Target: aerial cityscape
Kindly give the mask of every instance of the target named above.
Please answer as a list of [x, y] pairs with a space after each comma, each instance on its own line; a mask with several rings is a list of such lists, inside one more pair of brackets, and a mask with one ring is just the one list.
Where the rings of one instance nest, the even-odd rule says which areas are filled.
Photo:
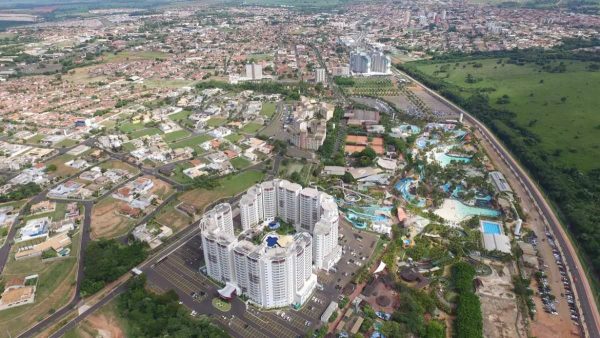
[[600, 337], [600, 70], [600, 5], [599, 1], [393, 0], [107, 0], [0, 0], [0, 337], [105, 338], [144, 337], [274, 337], [427, 338]]

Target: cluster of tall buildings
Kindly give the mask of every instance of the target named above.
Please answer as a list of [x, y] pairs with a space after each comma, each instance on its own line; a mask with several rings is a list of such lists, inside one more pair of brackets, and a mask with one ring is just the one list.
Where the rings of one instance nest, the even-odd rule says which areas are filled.
[[322, 146], [326, 138], [327, 130], [327, 124], [326, 120], [314, 119], [307, 121], [296, 121], [290, 129], [290, 140], [292, 144], [302, 149], [312, 150], [316, 151]]
[[354, 51], [350, 53], [350, 71], [354, 74], [363, 74], [367, 75], [372, 74], [387, 74], [391, 73], [391, 58], [380, 51], [366, 52], [358, 51]]
[[317, 284], [317, 279], [312, 268], [329, 270], [341, 258], [341, 248], [338, 242], [339, 217], [337, 204], [332, 196], [312, 188], [304, 188], [298, 184], [284, 180], [276, 179], [271, 181], [265, 181], [250, 188], [242, 197], [239, 204], [241, 222], [243, 230], [241, 238], [247, 233], [256, 232], [278, 220], [294, 226], [297, 231], [294, 235], [280, 235], [275, 232], [269, 232], [259, 242], [236, 238], [234, 232], [232, 207], [227, 203], [220, 204], [205, 214], [200, 223], [203, 249], [207, 273], [210, 277], [227, 285], [220, 291], [224, 297], [233, 292], [246, 295], [253, 303], [265, 308], [271, 308], [302, 304], [309, 298]]

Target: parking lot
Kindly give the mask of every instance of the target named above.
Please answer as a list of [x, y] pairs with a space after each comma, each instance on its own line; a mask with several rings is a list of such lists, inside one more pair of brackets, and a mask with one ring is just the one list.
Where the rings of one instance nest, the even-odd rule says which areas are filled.
[[[579, 312], [576, 305], [572, 289], [571, 281], [570, 281], [561, 255], [555, 244], [553, 236], [549, 232], [545, 232], [546, 240], [552, 251], [554, 262], [557, 266], [560, 277], [561, 288], [557, 290], [552, 290], [548, 269], [549, 267], [546, 261], [541, 257], [538, 258], [540, 268], [536, 275], [537, 286], [539, 295], [543, 304], [543, 310], [547, 313], [554, 315], [559, 315], [559, 310], [558, 306], [561, 298], [565, 299], [568, 309], [570, 318], [575, 325], [579, 326], [580, 322]], [[538, 243], [537, 239], [533, 238], [530, 242], [537, 248]], [[557, 279], [558, 275], [553, 277]]]
[[217, 295], [218, 286], [198, 271], [204, 265], [200, 236], [195, 236], [161, 261], [144, 270], [148, 278], [149, 287], [157, 291], [175, 290], [179, 296], [182, 304], [194, 311], [194, 315], [205, 315], [211, 317], [234, 337], [295, 337], [302, 336], [311, 329], [316, 329], [321, 325], [320, 317], [331, 301], [337, 301], [341, 290], [352, 278], [361, 265], [366, 264], [376, 245], [378, 238], [376, 234], [357, 231], [345, 223], [340, 230], [341, 238], [340, 243], [344, 248], [344, 253], [335, 272], [318, 272], [318, 281], [324, 288], [315, 291], [309, 300], [298, 311], [290, 307], [273, 310], [263, 311], [245, 303], [239, 297], [231, 301], [231, 310], [223, 312], [213, 306], [212, 301]]

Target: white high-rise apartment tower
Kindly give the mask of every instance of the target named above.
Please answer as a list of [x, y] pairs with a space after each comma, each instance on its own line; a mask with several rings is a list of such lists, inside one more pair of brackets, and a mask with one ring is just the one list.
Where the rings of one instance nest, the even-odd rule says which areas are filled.
[[258, 64], [253, 63], [246, 64], [245, 69], [246, 67], [246, 78], [253, 80], [258, 80], [262, 79], [263, 75], [262, 74], [262, 66]]

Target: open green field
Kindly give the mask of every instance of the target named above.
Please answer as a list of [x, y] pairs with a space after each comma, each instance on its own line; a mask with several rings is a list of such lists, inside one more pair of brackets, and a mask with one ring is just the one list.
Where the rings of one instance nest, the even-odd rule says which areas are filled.
[[141, 138], [139, 137], [154, 135], [160, 134], [162, 133], [160, 129], [156, 128], [152, 127], [154, 128], [147, 128], [134, 131], [128, 134], [128, 136], [132, 139]]
[[251, 134], [253, 134], [259, 131], [263, 126], [260, 124], [250, 122], [243, 127], [241, 128], [241, 132]]
[[212, 139], [211, 135], [205, 134], [201, 134], [203, 135], [199, 135], [191, 137], [175, 143], [170, 144], [170, 147], [174, 149], [188, 147], [193, 147], [197, 148], [198, 146], [204, 142]]
[[229, 135], [224, 138], [226, 139], [233, 143], [236, 143], [243, 138], [243, 136], [237, 133], [233, 133]]
[[[585, 171], [599, 167], [600, 147], [598, 140], [600, 133], [600, 115], [597, 108], [598, 100], [597, 93], [600, 86], [600, 72], [591, 72], [586, 68], [592, 63], [576, 61], [563, 61], [567, 71], [560, 73], [552, 73], [543, 70], [540, 66], [530, 63], [523, 66], [503, 62], [499, 64], [499, 59], [484, 59], [469, 62], [431, 63], [416, 64], [416, 68], [425, 74], [433, 76], [455, 87], [455, 92], [465, 98], [481, 90], [486, 91], [491, 105], [496, 108], [509, 110], [517, 114], [515, 121], [521, 126], [526, 128], [539, 137], [542, 148], [548, 153], [553, 154], [552, 160], [567, 166], [574, 166]], [[508, 102], [502, 103], [504, 94], [508, 96]], [[554, 62], [551, 67], [557, 66], [560, 62]]]
[[235, 158], [230, 161], [234, 168], [238, 170], [245, 168], [251, 165], [253, 163], [247, 159], [243, 157], [240, 156]]
[[227, 122], [227, 119], [223, 118], [211, 118], [206, 122], [207, 126], [212, 127], [216, 127], [221, 126]]
[[273, 116], [276, 110], [276, 103], [274, 102], [264, 102], [261, 109], [261, 115], [271, 118]]
[[189, 116], [193, 114], [193, 112], [188, 110], [181, 110], [183, 111], [167, 116], [172, 120], [178, 122], [184, 120], [186, 120]]
[[121, 132], [126, 133], [128, 133], [144, 129], [145, 128], [143, 124], [144, 123], [131, 123], [127, 122], [129, 123], [123, 123], [119, 124], [118, 128]]
[[253, 170], [249, 170], [233, 175], [218, 179], [220, 186], [211, 190], [202, 189], [202, 188], [191, 190], [184, 193], [178, 198], [179, 200], [193, 205], [201, 212], [209, 204], [224, 197], [232, 196], [244, 191], [256, 183], [261, 182], [266, 174], [261, 171]]
[[162, 137], [164, 141], [168, 143], [171, 142], [177, 141], [179, 140], [190, 136], [190, 132], [186, 130], [180, 130], [169, 133], [165, 134], [164, 133]]

